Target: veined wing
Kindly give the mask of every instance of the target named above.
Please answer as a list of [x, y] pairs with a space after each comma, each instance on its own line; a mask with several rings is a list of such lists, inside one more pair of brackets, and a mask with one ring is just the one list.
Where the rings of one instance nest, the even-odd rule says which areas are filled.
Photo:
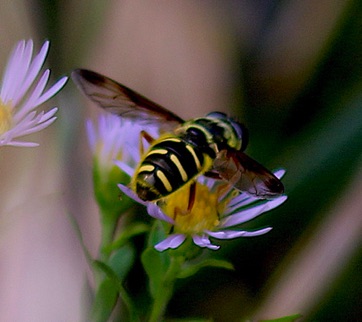
[[131, 119], [143, 124], [156, 123], [164, 129], [173, 129], [178, 125], [185, 121], [175, 114], [125, 86], [107, 77], [92, 71], [84, 69], [77, 69], [72, 72], [72, 79], [85, 94], [98, 105], [107, 111], [125, 118]]
[[280, 180], [272, 173], [256, 161], [251, 158], [241, 151], [231, 150], [222, 150], [217, 156], [214, 162], [213, 169], [218, 173], [220, 177], [228, 182], [238, 189], [260, 198], [268, 199], [277, 197], [284, 192], [284, 187]]

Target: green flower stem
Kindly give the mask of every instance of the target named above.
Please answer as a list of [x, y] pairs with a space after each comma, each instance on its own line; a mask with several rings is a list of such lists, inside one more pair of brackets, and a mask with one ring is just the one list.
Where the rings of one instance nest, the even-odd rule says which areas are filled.
[[149, 322], [157, 322], [162, 321], [167, 305], [172, 296], [175, 282], [185, 260], [185, 256], [173, 256], [171, 258], [170, 265], [158, 290], [157, 291], [152, 308], [150, 319]]
[[100, 255], [100, 260], [105, 261], [107, 261], [108, 258], [110, 253], [106, 251], [105, 251], [113, 241], [116, 228], [118, 219], [119, 217], [109, 213], [102, 211], [101, 218], [101, 230], [102, 228], [101, 237], [101, 241], [99, 253]]
[[[98, 256], [100, 261], [106, 263], [108, 262], [109, 254], [108, 252], [103, 251], [106, 247], [112, 243], [116, 225], [116, 223], [111, 216], [109, 216], [103, 212], [102, 211], [101, 218], [101, 242], [99, 248]], [[104, 278], [104, 272], [101, 270], [96, 269], [93, 273], [94, 273], [94, 276], [96, 288], [97, 291]]]

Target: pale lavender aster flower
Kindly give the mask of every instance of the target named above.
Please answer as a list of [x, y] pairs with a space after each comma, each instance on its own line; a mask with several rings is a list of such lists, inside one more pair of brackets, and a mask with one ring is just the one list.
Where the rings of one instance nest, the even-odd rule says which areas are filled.
[[135, 132], [134, 135], [130, 135], [134, 129], [132, 123], [127, 121], [122, 123], [120, 118], [115, 115], [108, 113], [99, 115], [97, 122], [87, 121], [86, 125], [89, 143], [93, 153], [98, 159], [100, 167], [106, 169], [114, 166], [114, 160], [121, 159], [130, 166], [135, 164], [135, 158], [138, 158], [137, 151], [134, 147], [127, 148], [127, 144], [132, 142], [137, 144], [135, 139], [137, 136]]
[[[194, 243], [199, 246], [214, 250], [218, 250], [220, 246], [215, 245], [211, 242], [210, 237], [217, 239], [231, 239], [241, 237], [252, 237], [261, 235], [268, 232], [273, 228], [269, 227], [253, 231], [240, 230], [235, 227], [251, 220], [264, 213], [275, 208], [284, 203], [287, 197], [283, 196], [270, 200], [262, 200], [249, 195], [234, 190], [234, 193], [224, 195], [218, 187], [218, 183], [213, 180], [202, 177], [196, 184], [196, 192], [195, 201], [190, 211], [187, 210], [188, 205], [189, 191], [188, 187], [182, 188], [167, 197], [161, 202], [159, 206], [152, 202], [146, 202], [142, 200], [129, 188], [120, 184], [119, 187], [124, 193], [146, 207], [150, 216], [167, 222], [173, 225], [173, 233], [154, 247], [159, 251], [161, 251], [171, 248], [173, 249], [178, 247], [185, 241], [187, 237], [191, 237]], [[286, 171], [280, 170], [274, 173], [280, 179]]]
[[[106, 216], [113, 214], [113, 218], [117, 218], [134, 203], [125, 197], [121, 203], [119, 199], [119, 191], [116, 184], [129, 182], [129, 177], [140, 158], [140, 133], [144, 128], [130, 120], [122, 118], [110, 113], [105, 112], [100, 114], [96, 122], [88, 120], [86, 124], [89, 143], [93, 153], [93, 177], [94, 191], [97, 203], [102, 210], [102, 214]], [[115, 163], [123, 165], [119, 168]]]
[[[134, 170], [133, 170], [141, 158], [140, 151], [140, 134], [143, 129], [143, 127], [135, 122], [110, 113], [103, 113], [99, 115], [97, 122], [87, 121], [86, 126], [89, 143], [93, 153], [98, 159], [100, 167], [105, 169], [113, 167], [115, 162], [121, 165], [122, 170], [127, 174], [131, 176]], [[151, 127], [150, 131], [150, 135], [159, 135]]]
[[45, 88], [48, 82], [51, 70], [47, 69], [40, 75], [49, 47], [49, 41], [46, 41], [37, 55], [32, 58], [33, 50], [33, 40], [21, 40], [15, 47], [6, 66], [1, 85], [0, 96], [0, 146], [11, 145], [9, 146], [32, 147], [37, 146], [37, 143], [17, 140], [17, 138], [40, 131], [47, 127], [55, 121], [56, 117], [54, 116], [57, 111], [55, 107], [46, 112], [42, 111], [38, 113], [34, 110], [60, 91], [67, 81], [67, 77], [63, 77], [47, 90]]

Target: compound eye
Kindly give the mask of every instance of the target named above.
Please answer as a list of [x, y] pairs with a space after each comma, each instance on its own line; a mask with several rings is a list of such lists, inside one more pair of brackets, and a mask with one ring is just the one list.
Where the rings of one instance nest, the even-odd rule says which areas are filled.
[[223, 119], [227, 118], [227, 115], [225, 113], [221, 112], [212, 112], [210, 113], [209, 113], [205, 116], [207, 117], [211, 117], [219, 119]]
[[240, 139], [242, 143], [241, 149], [239, 150], [244, 151], [247, 146], [249, 138], [249, 134], [247, 128], [241, 123], [235, 121], [231, 121], [231, 123], [234, 129], [237, 134], [238, 139]]

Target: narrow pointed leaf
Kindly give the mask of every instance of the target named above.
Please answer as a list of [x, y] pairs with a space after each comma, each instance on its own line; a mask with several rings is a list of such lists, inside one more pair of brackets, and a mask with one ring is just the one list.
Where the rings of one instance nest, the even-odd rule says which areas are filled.
[[100, 285], [95, 296], [91, 314], [92, 321], [99, 322], [108, 321], [111, 315], [118, 298], [118, 288], [112, 279], [106, 278]]
[[142, 254], [141, 259], [142, 263], [147, 274], [149, 278], [149, 282], [150, 292], [154, 299], [157, 291], [160, 287], [170, 262], [170, 257], [168, 252], [159, 252], [152, 247], [148, 247]]
[[131, 269], [134, 263], [135, 259], [135, 252], [134, 247], [133, 247], [129, 244], [123, 246], [113, 253], [109, 260], [109, 265], [117, 276], [119, 281], [122, 283]]
[[144, 233], [148, 231], [149, 231], [150, 227], [144, 223], [140, 223], [138, 222], [128, 226], [126, 230], [122, 232], [114, 242], [104, 249], [105, 252], [110, 253], [115, 250], [120, 248], [126, 244], [132, 238], [136, 236]]
[[205, 267], [213, 267], [222, 268], [230, 270], [234, 269], [233, 265], [229, 262], [224, 260], [214, 259], [207, 259], [195, 264], [189, 265], [183, 269], [179, 275], [178, 276], [180, 279], [189, 277], [195, 274], [201, 269]]

